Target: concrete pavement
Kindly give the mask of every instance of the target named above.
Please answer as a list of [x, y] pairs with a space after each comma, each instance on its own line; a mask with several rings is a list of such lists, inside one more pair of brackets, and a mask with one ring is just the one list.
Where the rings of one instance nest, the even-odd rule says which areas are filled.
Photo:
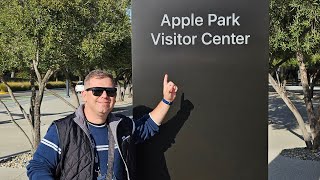
[[[295, 119], [292, 113], [288, 108], [283, 101], [275, 92], [269, 93], [269, 114], [268, 137], [268, 168], [269, 180], [320, 180], [320, 162], [318, 161], [299, 160], [282, 156], [280, 154], [283, 149], [288, 149], [298, 147], [305, 147], [305, 143], [301, 138], [301, 132]], [[305, 120], [307, 120], [307, 116], [303, 101], [298, 99], [297, 96], [290, 98], [296, 106], [299, 111], [302, 115]], [[308, 131], [310, 126], [307, 126]]]
[[0, 167], [0, 179], [3, 180], [28, 180], [28, 177], [26, 175], [26, 169], [24, 168], [12, 168]]

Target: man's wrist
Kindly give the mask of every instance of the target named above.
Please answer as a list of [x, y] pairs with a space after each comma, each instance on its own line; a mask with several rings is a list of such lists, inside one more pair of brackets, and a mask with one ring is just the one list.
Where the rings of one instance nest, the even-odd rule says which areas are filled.
[[171, 105], [174, 103], [167, 100], [164, 98], [163, 97], [162, 102], [170, 106]]

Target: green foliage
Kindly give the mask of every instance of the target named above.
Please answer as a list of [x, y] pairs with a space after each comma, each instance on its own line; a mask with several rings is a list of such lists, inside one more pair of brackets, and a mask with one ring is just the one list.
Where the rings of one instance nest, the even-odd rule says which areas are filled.
[[23, 31], [23, 25], [19, 18], [22, 13], [21, 8], [19, 8], [17, 2], [8, 3], [8, 1], [0, 1], [0, 35], [1, 33], [0, 40], [0, 76], [6, 71], [10, 71], [13, 69], [24, 66], [26, 62], [24, 58], [26, 56], [28, 56], [29, 50], [28, 46], [30, 42]]
[[80, 50], [81, 48], [80, 58], [83, 62], [84, 69], [92, 69], [96, 68], [107, 69], [115, 69], [119, 67], [119, 66], [124, 67], [131, 66], [131, 30], [130, 19], [127, 13], [127, 8], [130, 2], [122, 1], [115, 1], [106, 0], [95, 3], [95, 10], [90, 13], [91, 21], [90, 29], [84, 38], [81, 45]]
[[[306, 55], [310, 57], [319, 52], [320, 42], [320, 9], [319, 0], [270, 0], [270, 35], [269, 39], [270, 49], [270, 61], [277, 61], [276, 59], [286, 60], [291, 61], [295, 55], [296, 52], [299, 51]], [[293, 65], [297, 63], [293, 62], [291, 63], [285, 63], [288, 65]], [[270, 64], [275, 64], [275, 62], [270, 62]], [[320, 59], [312, 59], [317, 61]], [[314, 60], [312, 64], [316, 63]]]
[[25, 79], [29, 79], [30, 77], [30, 76], [29, 72], [25, 71], [20, 71], [16, 73], [15, 76], [15, 77]]
[[0, 4], [0, 72], [10, 71], [14, 69], [23, 70], [27, 69], [31, 67], [32, 60], [35, 60], [37, 50], [39, 50], [39, 65], [40, 71], [44, 74], [47, 69], [66, 69], [75, 75], [79, 75], [94, 68], [108, 68], [112, 69], [123, 66], [127, 67], [131, 66], [131, 56], [130, 51], [131, 31], [130, 18], [127, 13], [127, 9], [130, 5], [130, 1], [100, 0], [101, 1], [89, 0], [79, 0], [75, 1], [57, 0], [30, 0], [26, 1], [14, 0], [2, 0]]
[[[21, 91], [30, 90], [31, 88], [30, 82], [8, 82], [8, 84], [12, 90], [13, 91]], [[59, 81], [54, 81], [52, 82], [48, 82], [46, 86], [48, 89], [61, 88], [65, 88], [65, 82]], [[8, 92], [7, 87], [2, 83], [0, 83], [0, 92]], [[37, 89], [37, 86], [36, 87]]]
[[315, 65], [315, 64], [319, 64], [320, 60], [320, 54], [318, 53], [314, 54], [313, 54], [310, 59], [310, 64]]

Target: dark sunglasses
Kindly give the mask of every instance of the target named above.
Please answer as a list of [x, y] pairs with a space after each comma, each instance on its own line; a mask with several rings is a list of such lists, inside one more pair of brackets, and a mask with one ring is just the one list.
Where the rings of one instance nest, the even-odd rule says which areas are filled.
[[88, 91], [92, 91], [92, 94], [95, 96], [100, 96], [102, 95], [105, 90], [107, 95], [107, 96], [111, 97], [115, 97], [116, 96], [117, 88], [113, 88], [97, 87], [92, 87], [85, 90]]

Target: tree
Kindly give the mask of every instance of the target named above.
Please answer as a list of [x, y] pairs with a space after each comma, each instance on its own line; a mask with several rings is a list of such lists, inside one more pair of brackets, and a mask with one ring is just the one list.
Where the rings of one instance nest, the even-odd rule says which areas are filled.
[[320, 144], [320, 121], [319, 116], [315, 113], [312, 100], [313, 96], [313, 88], [318, 76], [318, 70], [316, 70], [311, 73], [311, 69], [318, 68], [319, 60], [312, 62], [310, 57], [314, 57], [319, 51], [320, 41], [320, 23], [318, 22], [320, 17], [320, 0], [310, 0], [306, 1], [300, 0], [271, 0], [270, 5], [270, 64], [274, 64], [273, 68], [279, 66], [285, 62], [296, 60], [299, 68], [305, 103], [313, 141], [313, 148], [317, 149]]
[[[129, 62], [127, 54], [118, 54], [122, 51], [128, 52], [127, 44], [130, 37], [130, 24], [128, 15], [126, 13], [126, 8], [130, 3], [126, 1], [103, 0], [99, 1], [89, 0], [70, 1], [58, 0], [5, 0], [0, 2], [1, 7], [0, 14], [0, 78], [7, 85], [10, 95], [19, 107], [32, 128], [33, 140], [33, 149], [35, 149], [40, 141], [40, 117], [41, 113], [40, 111], [46, 84], [53, 73], [59, 70], [66, 72], [66, 78], [71, 73], [76, 72], [81, 73], [97, 67], [105, 68], [109, 66], [114, 69], [116, 64], [123, 64], [122, 61]], [[3, 75], [5, 71], [10, 71], [13, 69], [26, 69], [30, 72], [31, 94], [29, 114], [28, 115], [15, 98]]]
[[[90, 1], [85, 3], [85, 6], [81, 5], [77, 8], [82, 9], [76, 17], [72, 9], [65, 6], [64, 18], [65, 24], [69, 24], [67, 29], [65, 31], [66, 37], [63, 39], [62, 44], [68, 44], [68, 46], [62, 46], [63, 52], [68, 55], [68, 61], [61, 65], [67, 79], [71, 82], [70, 77], [72, 75], [84, 76], [86, 74], [91, 70], [96, 68], [105, 69], [112, 71], [118, 71], [116, 69], [131, 68], [131, 29], [130, 20], [127, 11], [130, 1], [115, 1], [105, 0], [103, 1]], [[71, 89], [75, 94], [73, 85]], [[87, 9], [83, 9], [86, 6], [91, 8]]]

